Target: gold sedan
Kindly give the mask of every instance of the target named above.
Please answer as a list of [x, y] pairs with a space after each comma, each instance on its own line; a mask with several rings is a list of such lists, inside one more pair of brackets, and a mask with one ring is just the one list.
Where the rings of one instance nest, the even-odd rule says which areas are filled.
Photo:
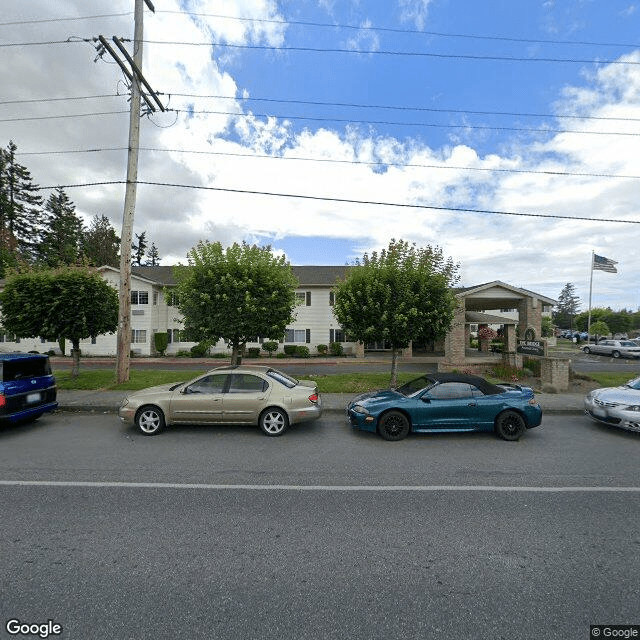
[[126, 397], [117, 412], [122, 422], [136, 426], [145, 435], [156, 435], [167, 425], [182, 424], [205, 424], [226, 423], [258, 425], [267, 436], [281, 436], [289, 425], [318, 419], [322, 412], [322, 402], [314, 381], [299, 381], [278, 370], [264, 366], [218, 367], [189, 382], [147, 388]]

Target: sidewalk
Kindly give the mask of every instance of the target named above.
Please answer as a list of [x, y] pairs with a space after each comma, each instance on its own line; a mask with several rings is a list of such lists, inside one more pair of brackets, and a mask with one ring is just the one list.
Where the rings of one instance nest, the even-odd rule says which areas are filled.
[[[59, 410], [96, 413], [116, 413], [121, 402], [128, 392], [122, 391], [109, 392], [76, 390], [72, 391], [58, 390], [58, 396]], [[540, 404], [544, 413], [552, 414], [565, 413], [577, 413], [581, 414], [584, 412], [583, 403], [584, 393], [576, 394], [559, 394], [537, 393], [536, 398]], [[355, 394], [343, 394], [330, 393], [322, 395], [323, 411], [344, 412], [348, 401], [352, 399]]]

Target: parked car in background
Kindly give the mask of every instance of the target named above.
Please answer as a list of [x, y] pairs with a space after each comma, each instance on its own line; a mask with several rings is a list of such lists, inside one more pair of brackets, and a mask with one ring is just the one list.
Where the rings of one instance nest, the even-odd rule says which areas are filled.
[[640, 432], [640, 377], [630, 380], [622, 386], [597, 389], [590, 392], [584, 399], [585, 413], [594, 420], [600, 423], [631, 431]]
[[592, 353], [602, 355], [609, 355], [615, 358], [640, 358], [640, 346], [631, 340], [600, 340], [598, 343], [590, 344], [583, 347], [583, 351], [587, 354]]
[[217, 423], [258, 425], [267, 436], [281, 436], [291, 424], [315, 420], [321, 416], [322, 406], [316, 383], [312, 381], [299, 381], [278, 370], [263, 366], [219, 367], [189, 382], [157, 386], [131, 394], [124, 399], [117, 413], [123, 422], [136, 426], [145, 435], [156, 435], [168, 425], [185, 424], [213, 424]]
[[442, 373], [425, 375], [415, 379], [398, 388], [375, 391], [357, 396], [347, 406], [348, 420], [353, 428], [377, 433], [386, 440], [395, 441], [406, 437], [409, 433], [493, 431], [499, 437], [506, 440], [518, 440], [526, 430], [541, 425], [542, 411], [531, 388], [504, 383], [495, 385], [478, 376]]
[[47, 355], [26, 353], [0, 353], [0, 421], [14, 423], [34, 421], [47, 412], [54, 411], [57, 407], [57, 388]]

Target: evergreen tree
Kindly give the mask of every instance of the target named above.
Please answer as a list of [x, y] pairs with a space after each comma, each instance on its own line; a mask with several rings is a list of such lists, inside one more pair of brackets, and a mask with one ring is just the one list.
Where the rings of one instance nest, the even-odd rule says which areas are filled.
[[45, 205], [45, 227], [42, 233], [42, 239], [37, 249], [38, 256], [41, 262], [50, 267], [55, 267], [61, 265], [72, 265], [78, 263], [80, 256], [80, 247], [83, 231], [83, 225], [81, 220], [75, 212], [75, 206], [69, 199], [63, 189], [57, 188], [50, 196]]
[[573, 324], [574, 318], [580, 309], [580, 299], [575, 293], [575, 286], [571, 283], [566, 283], [559, 296], [556, 310], [553, 314], [554, 321], [559, 327], [573, 329]]
[[132, 264], [136, 266], [142, 266], [146, 251], [147, 247], [146, 235], [146, 231], [144, 231], [140, 234], [134, 234], [138, 241], [137, 245], [132, 243]]
[[153, 242], [147, 254], [147, 260], [145, 264], [148, 266], [158, 266], [160, 263], [161, 258], [160, 258], [158, 250]]
[[120, 239], [108, 218], [104, 215], [96, 215], [92, 219], [89, 228], [84, 231], [82, 238], [82, 252], [90, 264], [97, 267], [105, 265], [117, 267], [119, 264], [119, 257]]
[[30, 260], [34, 258], [42, 220], [42, 199], [28, 169], [16, 161], [17, 146], [11, 140], [6, 150], [0, 148], [0, 240], [1, 244], [0, 251], [1, 257], [10, 256], [18, 260], [23, 259]]

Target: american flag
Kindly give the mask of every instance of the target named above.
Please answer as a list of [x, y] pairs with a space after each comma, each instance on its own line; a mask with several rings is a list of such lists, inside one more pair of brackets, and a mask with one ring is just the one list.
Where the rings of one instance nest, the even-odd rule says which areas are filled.
[[612, 273], [617, 273], [617, 270], [615, 266], [618, 262], [605, 257], [594, 254], [593, 257], [593, 262], [592, 266], [593, 270], [601, 270]]

